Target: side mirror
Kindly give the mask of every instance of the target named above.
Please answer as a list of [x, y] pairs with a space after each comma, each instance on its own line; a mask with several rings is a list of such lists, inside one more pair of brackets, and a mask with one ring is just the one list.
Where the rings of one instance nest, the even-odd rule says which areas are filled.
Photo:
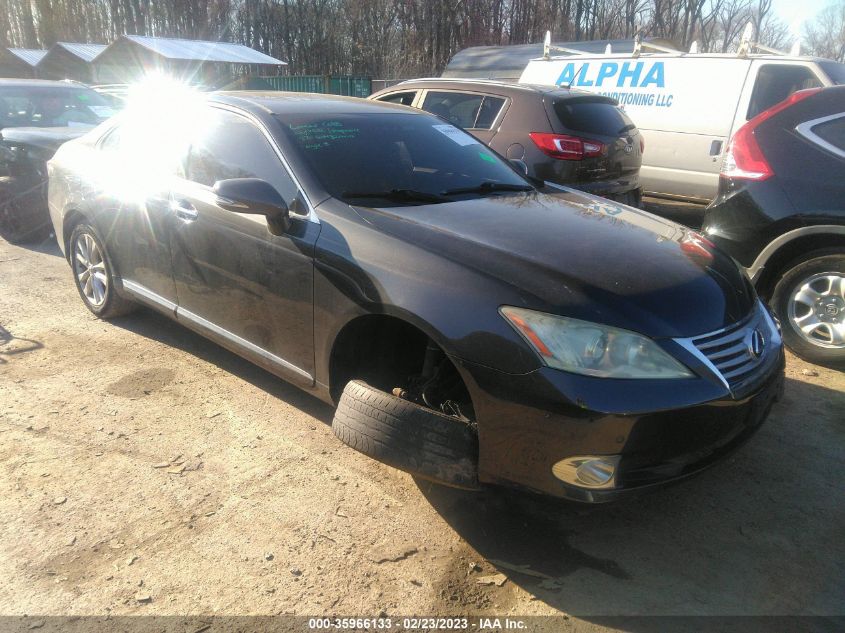
[[511, 164], [519, 171], [524, 175], [528, 176], [528, 167], [526, 163], [521, 159], [508, 159]]
[[212, 189], [217, 199], [217, 205], [231, 212], [263, 215], [267, 217], [271, 230], [275, 228], [285, 232], [290, 226], [289, 210], [287, 204], [279, 193], [270, 183], [258, 178], [236, 178], [216, 181]]

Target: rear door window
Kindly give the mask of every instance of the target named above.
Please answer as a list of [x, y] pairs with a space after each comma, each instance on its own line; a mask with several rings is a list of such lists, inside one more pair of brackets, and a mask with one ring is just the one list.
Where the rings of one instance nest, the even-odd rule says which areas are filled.
[[796, 129], [803, 136], [818, 146], [840, 157], [845, 159], [845, 112], [821, 118], [798, 125]]
[[608, 102], [558, 99], [554, 102], [553, 109], [562, 126], [573, 131], [606, 136], [616, 136], [634, 130], [635, 126], [631, 120], [620, 107]]
[[398, 105], [412, 106], [417, 93], [413, 91], [394, 93], [378, 98], [377, 100], [382, 102], [400, 104]]
[[180, 137], [172, 125], [162, 125], [159, 120], [138, 117], [121, 120], [103, 135], [98, 144], [99, 150], [107, 154], [105, 160], [114, 165], [120, 165], [127, 173], [143, 171], [146, 179], [152, 182], [157, 178], [169, 175], [185, 176], [184, 164], [187, 156], [188, 145], [185, 137]]
[[479, 129], [491, 129], [497, 118], [505, 102], [504, 98], [489, 96], [485, 96], [479, 109], [474, 128]]
[[787, 98], [796, 91], [811, 88], [820, 87], [821, 83], [814, 73], [807, 67], [798, 65], [774, 64], [760, 66], [746, 117], [750, 119]]
[[447, 91], [429, 91], [426, 95], [422, 108], [447, 120], [453, 124], [465, 129], [491, 129], [505, 102], [504, 98], [489, 96], [473, 93], [466, 93]]
[[845, 113], [834, 119], [821, 123], [812, 128], [812, 131], [818, 136], [827, 142], [841, 150], [845, 151]]

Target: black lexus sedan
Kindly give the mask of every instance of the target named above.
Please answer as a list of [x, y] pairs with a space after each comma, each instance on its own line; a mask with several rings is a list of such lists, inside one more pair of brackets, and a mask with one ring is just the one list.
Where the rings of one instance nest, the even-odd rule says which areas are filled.
[[149, 113], [127, 111], [83, 137], [64, 145], [50, 162], [49, 211], [82, 300], [95, 315], [109, 319], [143, 305], [155, 309], [337, 407], [332, 428], [340, 439], [363, 453], [423, 477], [468, 489], [487, 483], [511, 485], [584, 502], [599, 502], [682, 478], [725, 456], [758, 430], [782, 388], [784, 358], [778, 327], [735, 262], [699, 235], [658, 217], [578, 192], [532, 182], [472, 136], [425, 112], [363, 100], [320, 95], [241, 92], [208, 95]]
[[706, 235], [747, 268], [759, 294], [766, 299], [783, 325], [783, 340], [795, 353], [813, 362], [845, 367], [845, 85], [800, 91], [752, 119], [734, 134], [721, 171], [718, 196], [706, 210], [703, 226]]

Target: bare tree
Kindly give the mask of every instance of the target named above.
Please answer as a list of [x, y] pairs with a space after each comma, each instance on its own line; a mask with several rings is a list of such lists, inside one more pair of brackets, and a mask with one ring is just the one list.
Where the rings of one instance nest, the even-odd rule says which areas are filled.
[[811, 24], [807, 25], [804, 33], [806, 44], [812, 54], [845, 63], [845, 2], [835, 2], [822, 11]]
[[[685, 48], [697, 40], [700, 50], [725, 52], [736, 48], [740, 34], [749, 19], [755, 23], [758, 41], [777, 47], [788, 47], [788, 29], [773, 15], [772, 0], [0, 0], [0, 44], [12, 46], [47, 47], [58, 40], [108, 43], [124, 33], [237, 41], [288, 62], [291, 74], [363, 74], [387, 78], [438, 74], [456, 52], [467, 46], [536, 43], [551, 29], [557, 41], [632, 38], [638, 30], [645, 35], [666, 38]], [[842, 59], [844, 7], [841, 2], [828, 8], [807, 31], [807, 38], [816, 53]]]
[[709, 50], [717, 50], [724, 53], [736, 45], [750, 14], [750, 0], [728, 0], [721, 5], [717, 16], [718, 32], [719, 41], [711, 41]]

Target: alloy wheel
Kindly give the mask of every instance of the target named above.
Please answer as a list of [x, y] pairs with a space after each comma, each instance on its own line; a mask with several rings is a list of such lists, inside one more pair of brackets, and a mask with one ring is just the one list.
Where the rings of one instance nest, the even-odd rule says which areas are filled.
[[788, 307], [788, 316], [797, 333], [808, 342], [821, 347], [841, 349], [845, 347], [845, 276], [837, 272], [826, 272], [812, 275], [797, 286], [789, 300]]
[[100, 307], [105, 302], [108, 289], [108, 277], [106, 271], [104, 258], [101, 250], [94, 237], [87, 233], [81, 233], [76, 240], [73, 259], [74, 264], [73, 269], [78, 281], [79, 286], [86, 300], [94, 307]]

